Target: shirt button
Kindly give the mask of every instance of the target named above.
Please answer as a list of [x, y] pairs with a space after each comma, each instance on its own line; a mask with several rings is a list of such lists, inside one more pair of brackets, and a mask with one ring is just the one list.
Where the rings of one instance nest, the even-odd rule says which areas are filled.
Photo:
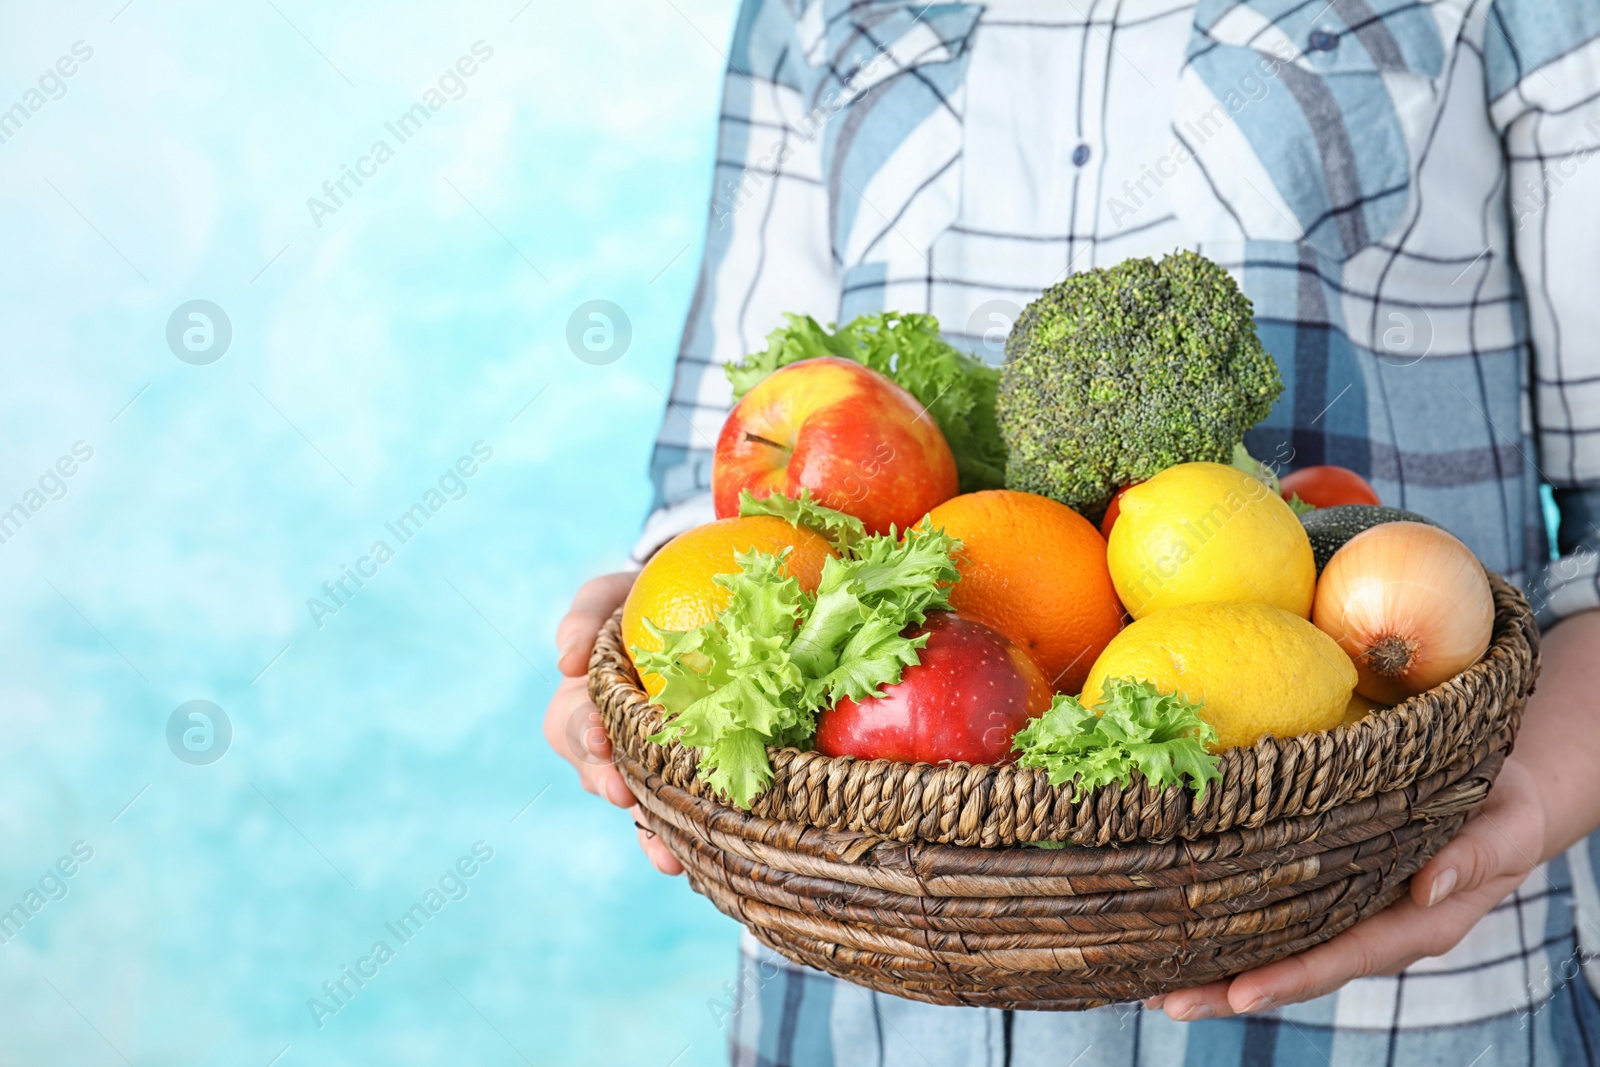
[[1325, 52], [1334, 50], [1338, 47], [1340, 39], [1337, 33], [1324, 30], [1316, 30], [1311, 33], [1309, 39], [1309, 50], [1317, 52]]
[[1076, 166], [1081, 167], [1085, 165], [1089, 160], [1091, 155], [1091, 148], [1086, 144], [1079, 144], [1074, 150], [1072, 156], [1072, 161]]

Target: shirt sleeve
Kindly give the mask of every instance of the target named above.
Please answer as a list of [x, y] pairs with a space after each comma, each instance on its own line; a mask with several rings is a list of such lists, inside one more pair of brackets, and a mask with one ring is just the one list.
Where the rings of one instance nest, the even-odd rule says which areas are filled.
[[1600, 607], [1600, 403], [1600, 179], [1600, 17], [1598, 0], [1494, 0], [1487, 12], [1483, 55], [1493, 121], [1505, 146], [1508, 171], [1508, 224], [1525, 295], [1533, 355], [1530, 369], [1533, 429], [1539, 476], [1550, 487], [1560, 515], [1558, 555], [1528, 581], [1530, 597], [1545, 626], [1578, 611]]
[[671, 536], [713, 518], [710, 496], [711, 464], [715, 441], [733, 398], [722, 365], [763, 347], [766, 334], [783, 323], [784, 312], [810, 314], [825, 322], [837, 316], [841, 287], [829, 239], [828, 208], [821, 168], [822, 128], [833, 108], [808, 99], [816, 80], [802, 44], [802, 28], [782, 0], [744, 0], [738, 16], [725, 77], [711, 202], [702, 264], [677, 357], [671, 389], [651, 459], [654, 504], [632, 556], [640, 563]]

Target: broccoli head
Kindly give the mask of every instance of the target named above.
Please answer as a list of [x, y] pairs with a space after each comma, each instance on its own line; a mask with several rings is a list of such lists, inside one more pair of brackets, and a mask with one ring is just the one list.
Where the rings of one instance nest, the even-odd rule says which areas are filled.
[[1264, 418], [1284, 387], [1276, 365], [1255, 334], [1251, 304], [1225, 269], [1197, 254], [1179, 251], [1160, 260], [1130, 259], [1113, 267], [1076, 274], [1045, 291], [1021, 313], [1008, 339], [996, 406], [997, 425], [1008, 449], [1006, 486], [1048, 496], [1098, 520], [1116, 489], [1182, 462], [1201, 461], [1229, 462], [1244, 433]]

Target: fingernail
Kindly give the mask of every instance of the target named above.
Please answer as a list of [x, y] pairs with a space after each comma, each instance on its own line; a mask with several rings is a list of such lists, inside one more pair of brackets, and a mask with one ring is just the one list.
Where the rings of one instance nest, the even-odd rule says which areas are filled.
[[1178, 1017], [1178, 1021], [1198, 1021], [1211, 1018], [1215, 1015], [1215, 1009], [1209, 1004], [1202, 1003], [1188, 1009]]
[[566, 661], [569, 655], [578, 645], [578, 638], [573, 638], [560, 647], [558, 654], [558, 664]]
[[1445, 868], [1433, 881], [1428, 899], [1427, 906], [1431, 907], [1445, 898], [1453, 891], [1458, 882], [1458, 872], [1452, 868]]
[[1271, 998], [1266, 996], [1261, 996], [1249, 1001], [1238, 1010], [1240, 1014], [1248, 1014], [1257, 1012], [1265, 1009], [1271, 1006]]
[[1152, 1010], [1159, 1009], [1167, 996], [1164, 994], [1147, 997], [1143, 1002], [1144, 1007]]

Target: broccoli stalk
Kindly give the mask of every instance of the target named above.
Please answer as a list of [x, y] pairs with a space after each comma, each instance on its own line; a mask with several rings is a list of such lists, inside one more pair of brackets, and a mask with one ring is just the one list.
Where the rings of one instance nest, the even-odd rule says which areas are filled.
[[1006, 486], [1049, 496], [1098, 521], [1115, 490], [1179, 463], [1197, 461], [1229, 462], [1246, 431], [1264, 418], [1284, 387], [1276, 365], [1256, 336], [1250, 303], [1224, 268], [1193, 252], [1176, 252], [1160, 260], [1130, 259], [1110, 268], [1076, 274], [1047, 290], [1023, 311], [1009, 337], [996, 404], [997, 425], [1008, 450]]

